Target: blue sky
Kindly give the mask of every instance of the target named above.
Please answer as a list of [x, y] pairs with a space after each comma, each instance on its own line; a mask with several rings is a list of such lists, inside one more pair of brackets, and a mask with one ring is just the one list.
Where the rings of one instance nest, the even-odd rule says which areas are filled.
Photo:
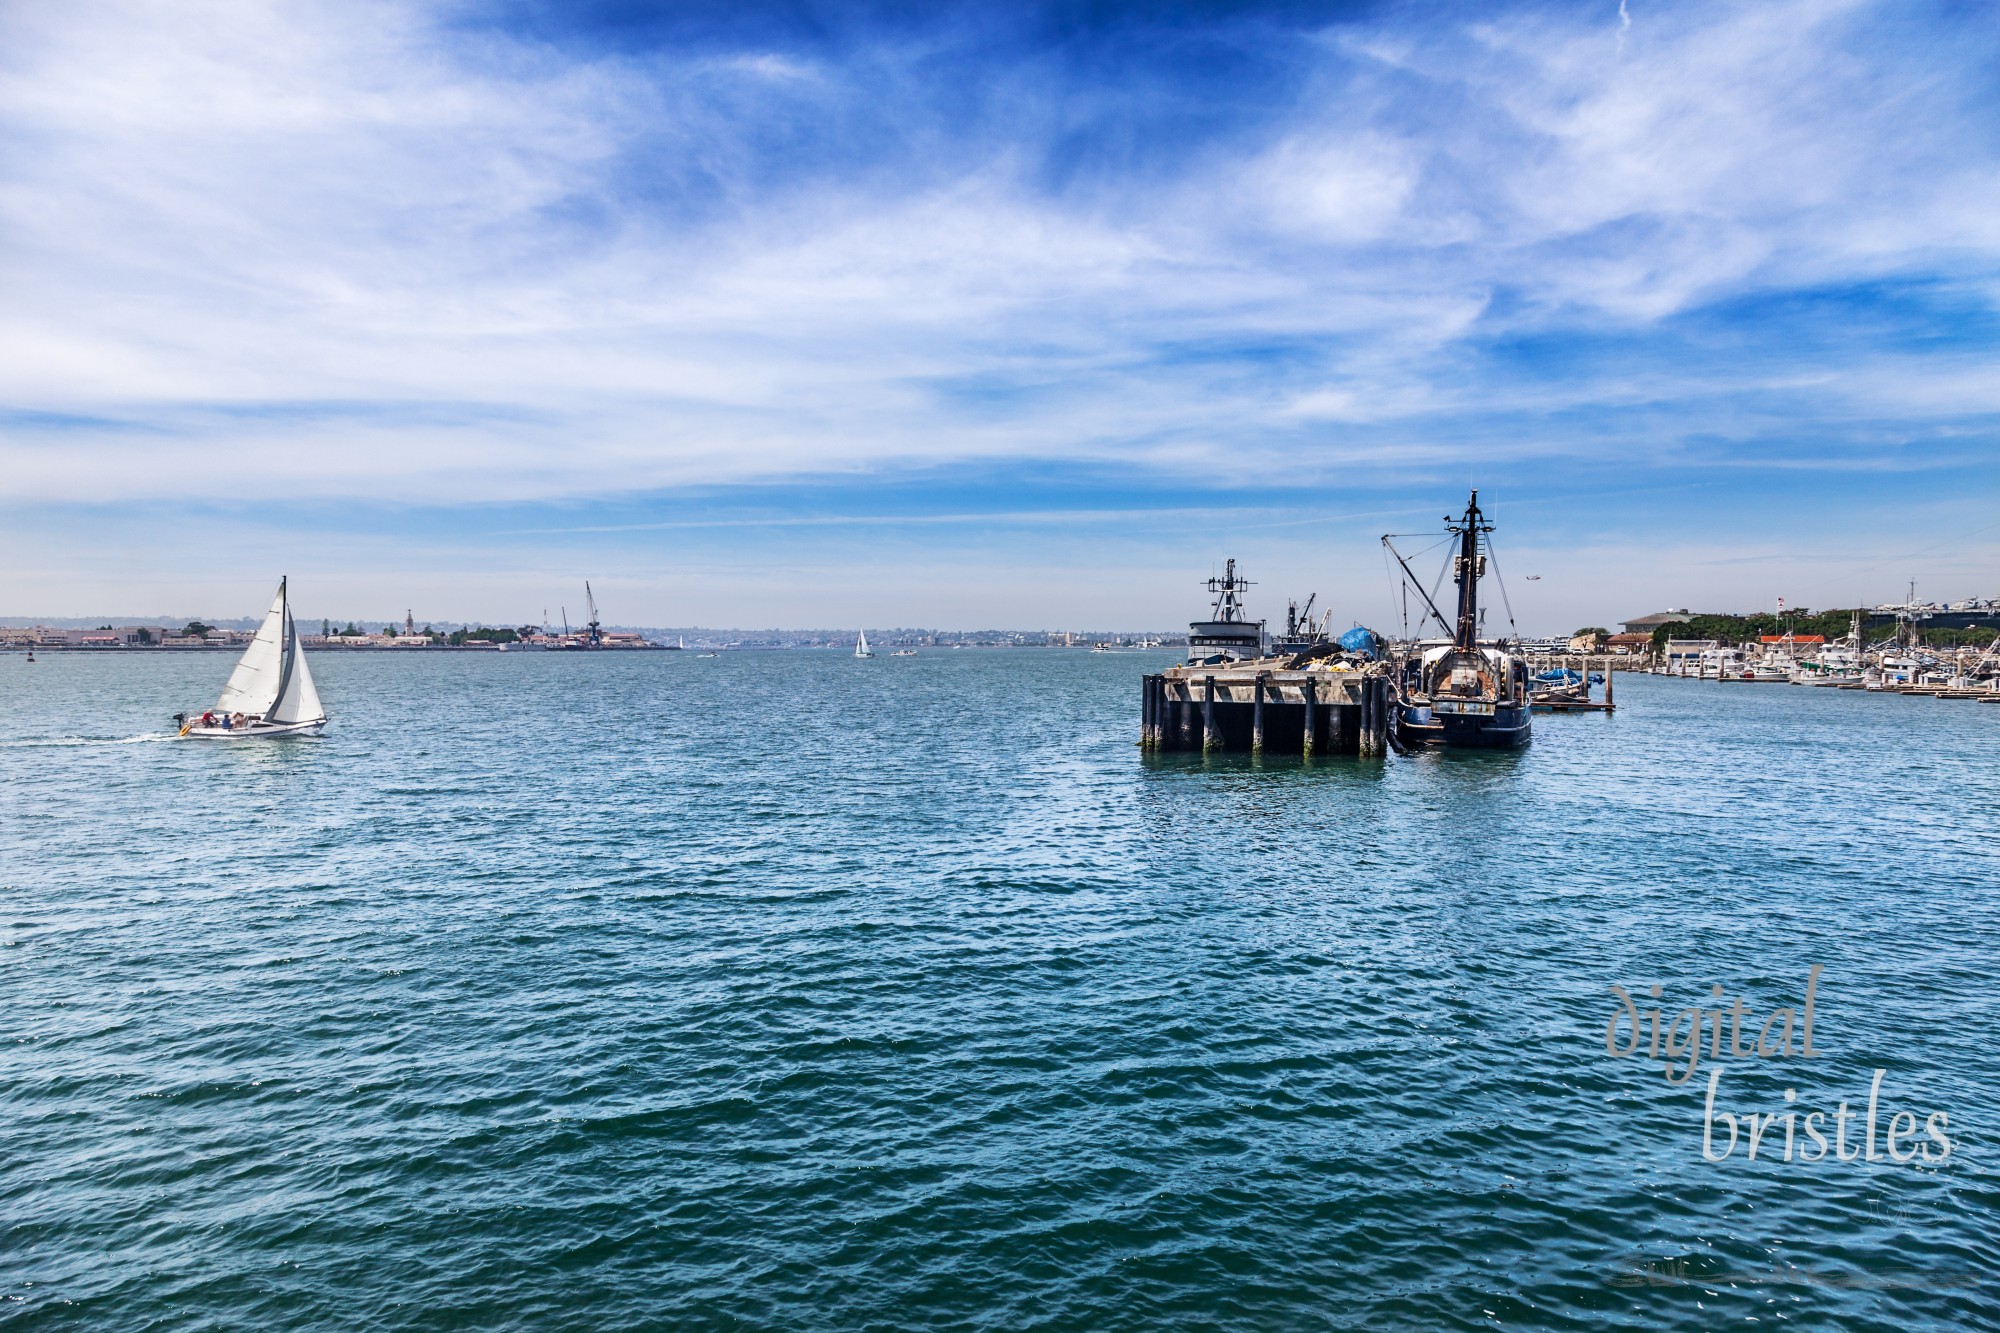
[[1315, 588], [1343, 619], [1382, 620], [1390, 598], [1377, 536], [1429, 528], [1475, 482], [1492, 505], [1523, 628], [1558, 631], [1673, 605], [1734, 609], [1931, 595], [2000, 595], [2000, 85], [2000, 27], [1985, 4], [1788, 0], [1764, 4], [1123, 4], [137, 3], [0, 8], [0, 614], [252, 614], [281, 570], [314, 613], [518, 620], [573, 600], [587, 576], [622, 623], [1170, 626], [1199, 609], [1198, 583], [1227, 555], [1248, 565], [1266, 613]]

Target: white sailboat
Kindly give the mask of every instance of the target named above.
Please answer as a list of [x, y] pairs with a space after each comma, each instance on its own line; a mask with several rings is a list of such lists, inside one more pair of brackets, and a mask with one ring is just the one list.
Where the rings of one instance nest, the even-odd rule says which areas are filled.
[[198, 716], [176, 715], [181, 736], [208, 739], [238, 739], [320, 734], [327, 720], [309, 672], [289, 608], [286, 581], [282, 578], [277, 594], [255, 637], [236, 665], [216, 705]]
[[859, 632], [854, 655], [858, 658], [871, 658], [876, 656], [866, 641], [865, 629]]

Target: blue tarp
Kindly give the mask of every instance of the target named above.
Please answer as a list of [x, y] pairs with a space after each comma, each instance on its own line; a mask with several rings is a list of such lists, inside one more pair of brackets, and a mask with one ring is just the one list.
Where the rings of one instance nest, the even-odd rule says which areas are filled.
[[1535, 682], [1543, 683], [1572, 685], [1581, 683], [1582, 678], [1576, 671], [1566, 668], [1557, 668], [1537, 674], [1534, 678]]
[[1365, 627], [1358, 626], [1343, 633], [1338, 640], [1340, 647], [1352, 654], [1373, 659], [1379, 655], [1379, 640], [1373, 631]]

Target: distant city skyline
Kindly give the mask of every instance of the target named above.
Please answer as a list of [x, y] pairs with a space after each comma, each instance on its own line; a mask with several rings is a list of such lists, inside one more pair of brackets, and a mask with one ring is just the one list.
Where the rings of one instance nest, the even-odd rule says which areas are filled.
[[158, 6], [90, 0], [0, 11], [0, 278], [0, 610], [32, 619], [158, 607], [249, 617], [288, 573], [301, 606], [448, 606], [456, 623], [525, 624], [579, 601], [586, 577], [617, 624], [1175, 627], [1201, 613], [1208, 573], [1238, 558], [1265, 620], [1314, 591], [1338, 623], [1390, 624], [1396, 605], [1380, 534], [1429, 531], [1480, 487], [1520, 628], [1544, 635], [1682, 605], [1719, 612], [1838, 606], [2000, 594], [2000, 88], [2000, 28], [1981, 7], [1879, 0], [1553, 4], [945, 5], [907, 13], [855, 5], [320, 2]]

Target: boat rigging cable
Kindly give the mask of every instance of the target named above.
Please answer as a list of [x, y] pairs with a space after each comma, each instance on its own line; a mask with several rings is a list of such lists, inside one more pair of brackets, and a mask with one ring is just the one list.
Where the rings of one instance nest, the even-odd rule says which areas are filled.
[[1518, 644], [1520, 637], [1505, 585], [1504, 578], [1498, 566], [1497, 552], [1489, 536], [1485, 543], [1488, 558], [1493, 566], [1495, 581], [1500, 590], [1505, 608], [1507, 612], [1511, 636]]
[[[1395, 558], [1410, 582], [1415, 582], [1419, 593], [1424, 599], [1429, 609], [1427, 617], [1420, 618], [1418, 627], [1420, 631], [1427, 618], [1435, 617], [1443, 631], [1451, 633], [1451, 624], [1438, 609], [1433, 594], [1443, 581], [1443, 570], [1431, 592], [1426, 592], [1407, 562], [1393, 544], [1392, 538], [1396, 536], [1424, 536], [1432, 534], [1385, 534], [1381, 540], [1387, 552]], [[1415, 553], [1418, 557], [1451, 539], [1447, 537]], [[1404, 621], [1407, 628], [1407, 615]]]

